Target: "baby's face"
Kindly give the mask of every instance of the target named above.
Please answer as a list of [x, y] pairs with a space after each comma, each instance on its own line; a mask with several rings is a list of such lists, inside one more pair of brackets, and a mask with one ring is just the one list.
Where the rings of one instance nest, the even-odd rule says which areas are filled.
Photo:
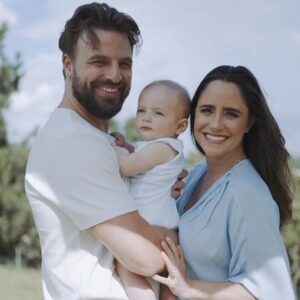
[[153, 86], [144, 91], [139, 100], [136, 117], [136, 128], [140, 136], [147, 141], [153, 140], [164, 137], [175, 137], [178, 135], [177, 130], [179, 125], [179, 121], [183, 118], [181, 113], [180, 96], [177, 91], [165, 86]]

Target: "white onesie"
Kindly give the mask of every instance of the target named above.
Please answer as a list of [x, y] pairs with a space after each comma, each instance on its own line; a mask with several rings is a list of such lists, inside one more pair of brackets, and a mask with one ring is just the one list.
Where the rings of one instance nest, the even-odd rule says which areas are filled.
[[147, 171], [131, 178], [130, 191], [136, 202], [136, 205], [140, 215], [152, 225], [157, 225], [172, 229], [177, 228], [179, 218], [175, 200], [171, 196], [171, 189], [176, 181], [178, 175], [184, 167], [183, 145], [180, 140], [172, 138], [160, 138], [160, 139], [144, 142], [138, 142], [135, 151], [137, 152], [150, 143], [161, 142], [168, 144], [178, 152], [176, 156], [171, 160], [165, 163], [158, 165]]

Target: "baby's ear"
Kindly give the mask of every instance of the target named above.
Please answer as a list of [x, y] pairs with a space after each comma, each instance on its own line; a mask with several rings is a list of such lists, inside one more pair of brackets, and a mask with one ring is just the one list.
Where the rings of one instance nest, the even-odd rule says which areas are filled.
[[177, 135], [179, 135], [184, 132], [187, 128], [188, 124], [188, 119], [186, 118], [181, 119], [178, 123], [178, 126], [176, 132]]

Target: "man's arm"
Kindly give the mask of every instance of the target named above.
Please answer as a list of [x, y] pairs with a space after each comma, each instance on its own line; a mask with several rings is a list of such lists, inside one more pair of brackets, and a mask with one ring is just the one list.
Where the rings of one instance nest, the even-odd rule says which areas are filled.
[[120, 166], [120, 172], [122, 176], [134, 176], [140, 173], [142, 173], [152, 168], [157, 165], [164, 163], [172, 159], [176, 154], [176, 150], [167, 144], [162, 142], [156, 142], [148, 145], [143, 148], [137, 152], [129, 153], [123, 148], [115, 147], [119, 162]]
[[161, 242], [165, 237], [167, 233], [166, 229], [161, 230], [157, 227], [150, 225], [135, 211], [114, 218], [96, 225], [90, 228], [90, 232], [105, 245], [122, 264], [129, 270], [133, 272], [144, 276], [149, 277], [164, 270], [164, 263], [161, 254]]

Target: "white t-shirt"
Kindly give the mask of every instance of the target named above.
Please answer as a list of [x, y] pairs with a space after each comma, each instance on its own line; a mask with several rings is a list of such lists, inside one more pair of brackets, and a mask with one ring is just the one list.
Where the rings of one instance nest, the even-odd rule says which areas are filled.
[[39, 235], [42, 253], [42, 270], [44, 299], [49, 300], [68, 300], [107, 299], [122, 300], [127, 299], [124, 289], [114, 274], [113, 256], [87, 229], [97, 224], [120, 215], [136, 210], [134, 202], [119, 174], [119, 166], [115, 152], [111, 146], [106, 134], [92, 126], [73, 111], [68, 109], [56, 109], [37, 137], [31, 150], [27, 165], [25, 180], [26, 193], [32, 210]]
[[147, 171], [132, 177], [131, 178], [130, 190], [135, 200], [137, 208], [141, 216], [151, 224], [153, 225], [157, 225], [172, 229], [177, 228], [179, 217], [176, 206], [176, 202], [171, 196], [170, 191], [176, 180], [178, 175], [184, 167], [183, 145], [180, 140], [172, 138], [162, 138], [151, 141], [138, 142], [135, 151], [139, 151], [143, 148], [151, 143], [161, 142], [169, 145], [178, 152], [174, 158], [167, 162], [156, 166]]

